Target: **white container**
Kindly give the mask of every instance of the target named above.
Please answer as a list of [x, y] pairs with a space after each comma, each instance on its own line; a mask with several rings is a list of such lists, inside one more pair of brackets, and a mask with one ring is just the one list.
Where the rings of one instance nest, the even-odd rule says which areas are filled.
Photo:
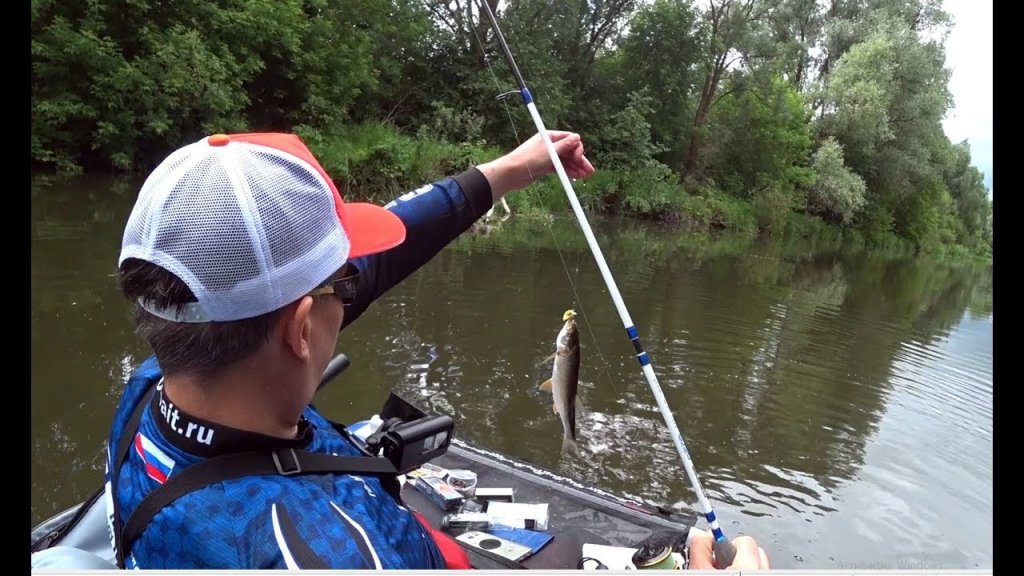
[[368, 420], [358, 422], [348, 427], [347, 428], [350, 434], [359, 439], [365, 442], [368, 437], [378, 430], [383, 423], [383, 421], [376, 413]]
[[488, 503], [486, 511], [488, 516], [494, 524], [499, 524], [516, 528], [523, 528], [531, 530], [544, 531], [548, 530], [548, 503], [535, 504], [527, 503], [515, 503], [492, 501]]
[[476, 473], [469, 470], [456, 469], [448, 470], [447, 479], [447, 483], [454, 488], [468, 500], [474, 499], [478, 479]]

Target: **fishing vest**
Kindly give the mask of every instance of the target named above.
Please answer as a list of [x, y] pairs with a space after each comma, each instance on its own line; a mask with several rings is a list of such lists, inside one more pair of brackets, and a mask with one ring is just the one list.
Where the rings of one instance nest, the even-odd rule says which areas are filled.
[[[154, 426], [184, 434], [201, 445], [215, 441], [214, 430], [184, 419], [162, 396], [162, 377], [152, 357], [136, 371], [125, 390], [108, 445], [107, 496], [108, 526], [118, 568], [131, 568], [139, 566], [130, 550], [159, 512], [174, 506], [183, 523], [167, 530], [142, 564], [157, 565], [173, 555], [177, 567], [201, 567], [233, 564], [231, 555], [255, 549], [255, 568], [275, 568], [282, 557], [286, 568], [335, 568], [324, 556], [351, 568], [470, 568], [466, 552], [448, 536], [432, 527], [422, 515], [408, 510], [402, 503], [397, 471], [389, 460], [358, 452], [359, 444], [350, 440], [344, 426], [325, 419], [310, 407], [304, 412], [305, 435], [324, 434], [332, 452], [327, 452], [321, 438], [306, 448], [284, 445], [230, 451], [207, 457], [187, 457], [159, 440], [161, 436]], [[297, 503], [295, 494], [322, 492], [342, 497], [342, 507], [329, 498]], [[189, 546], [185, 538], [199, 538], [215, 558], [190, 558], [196, 546]], [[133, 450], [136, 467], [141, 460], [146, 475], [122, 472]], [[204, 498], [202, 491], [220, 485], [224, 493]], [[136, 502], [126, 519], [122, 507], [124, 498]], [[223, 550], [202, 534], [208, 530], [210, 538], [226, 539]], [[162, 547], [172, 547], [181, 533], [180, 550], [162, 551]], [[138, 483], [158, 483], [152, 489], [138, 488]], [[351, 454], [338, 455], [346, 443]], [[241, 532], [238, 523], [248, 523], [249, 528]], [[253, 519], [262, 512], [266, 520]], [[240, 533], [244, 543], [234, 542]], [[150, 406], [150, 418], [144, 417]]]

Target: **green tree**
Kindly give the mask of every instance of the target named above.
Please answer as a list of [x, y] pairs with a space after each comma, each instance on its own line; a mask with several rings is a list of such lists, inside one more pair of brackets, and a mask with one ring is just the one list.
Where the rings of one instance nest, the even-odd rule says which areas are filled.
[[751, 54], [744, 49], [759, 41], [772, 12], [781, 0], [709, 0], [704, 16], [709, 47], [706, 51], [703, 67], [704, 82], [697, 103], [684, 164], [684, 172], [689, 175], [697, 170], [706, 130], [705, 125], [715, 104], [731, 91], [720, 93], [719, 88], [727, 73]]
[[952, 102], [948, 89], [949, 71], [945, 68], [942, 43], [932, 40], [923, 40], [911, 27], [901, 20], [880, 15], [870, 36], [849, 49], [837, 63], [828, 80], [818, 129], [821, 138], [832, 136], [842, 145], [847, 165], [866, 181], [871, 212], [879, 215], [886, 212], [895, 216], [895, 231], [907, 233], [912, 227], [920, 231], [920, 223], [912, 225], [910, 220], [915, 219], [913, 206], [925, 206], [914, 200], [915, 195], [934, 186], [935, 179], [940, 173], [941, 159], [948, 141], [942, 131], [941, 122]]
[[629, 93], [627, 106], [609, 119], [607, 129], [602, 132], [597, 160], [603, 168], [631, 170], [639, 168], [654, 160], [655, 155], [662, 149], [651, 141], [651, 125], [646, 121], [651, 111], [651, 98], [644, 92], [633, 91]]
[[738, 196], [753, 198], [761, 191], [776, 187], [790, 196], [797, 187], [810, 183], [813, 174], [809, 167], [811, 147], [811, 135], [808, 120], [809, 111], [798, 91], [777, 74], [760, 82], [741, 82], [735, 79], [730, 87], [729, 95], [721, 100], [709, 125], [712, 135], [709, 139], [706, 174], [721, 185], [723, 190]]
[[431, 52], [436, 34], [428, 9], [422, 0], [394, 0], [390, 2], [375, 2], [383, 12], [373, 26], [367, 26], [367, 32], [371, 34], [373, 51], [371, 62], [376, 78], [375, 89], [362, 91], [353, 106], [351, 116], [355, 122], [382, 120], [413, 129], [422, 118], [421, 114], [431, 109], [431, 104], [436, 98], [431, 65], [434, 60]]
[[83, 163], [127, 169], [146, 164], [187, 141], [212, 132], [251, 129], [288, 129], [299, 123], [318, 126], [345, 120], [357, 95], [377, 81], [371, 63], [375, 55], [374, 36], [366, 30], [380, 29], [390, 16], [389, 4], [374, 0], [261, 0], [209, 3], [187, 0], [164, 2], [152, 0], [77, 0], [61, 3], [38, 0], [32, 6], [33, 122], [32, 150], [35, 162], [70, 167]]
[[865, 203], [865, 184], [862, 178], [848, 169], [845, 165], [842, 146], [832, 137], [826, 139], [814, 153], [812, 165], [814, 172], [814, 184], [808, 188], [807, 207], [808, 211], [842, 224], [848, 224]]
[[776, 57], [783, 76], [799, 90], [804, 90], [814, 75], [812, 50], [817, 49], [823, 38], [825, 19], [825, 13], [820, 3], [816, 0], [783, 0], [770, 16], [771, 36], [776, 44]]
[[248, 102], [240, 80], [246, 75], [245, 63], [229, 57], [209, 35], [174, 18], [164, 19], [158, 10], [148, 18], [142, 17], [149, 7], [147, 2], [37, 2], [34, 6], [32, 28], [33, 99], [32, 110], [33, 124], [32, 147], [34, 161], [69, 169], [87, 161], [126, 169], [172, 140], [175, 144], [215, 126], [234, 127], [241, 125], [241, 112]]
[[950, 16], [942, 9], [942, 0], [828, 0], [823, 15], [825, 23], [817, 49], [818, 55], [816, 59], [817, 77], [827, 79], [839, 59], [853, 46], [865, 40], [873, 33], [878, 19], [889, 19], [901, 22], [916, 33], [929, 34], [945, 29], [951, 22]]
[[644, 87], [650, 98], [650, 113], [647, 118], [650, 125], [653, 142], [664, 150], [659, 159], [681, 169], [695, 111], [695, 102], [699, 92], [698, 84], [703, 79], [696, 65], [704, 59], [705, 41], [699, 28], [698, 14], [687, 0], [657, 0], [639, 9], [629, 23], [629, 31], [616, 54], [615, 69], [607, 73], [620, 80], [598, 96], [614, 105], [623, 106], [622, 95], [637, 87]]
[[950, 146], [950, 154], [949, 161], [943, 172], [944, 181], [955, 203], [957, 215], [962, 225], [962, 236], [958, 239], [961, 243], [978, 247], [986, 242], [984, 237], [990, 225], [991, 205], [982, 173], [971, 164], [969, 143], [965, 140], [956, 145]]

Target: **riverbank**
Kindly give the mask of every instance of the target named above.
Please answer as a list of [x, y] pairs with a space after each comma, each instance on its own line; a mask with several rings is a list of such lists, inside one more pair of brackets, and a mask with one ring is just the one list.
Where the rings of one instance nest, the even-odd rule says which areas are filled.
[[[991, 258], [993, 201], [967, 141], [950, 141], [942, 124], [950, 111], [949, 78], [941, 53], [950, 21], [942, 10], [916, 0], [899, 11], [879, 6], [833, 15], [814, 3], [805, 11], [766, 6], [767, 28], [681, 2], [600, 2], [583, 11], [574, 2], [510, 3], [497, 16], [523, 70], [546, 126], [583, 133], [589, 158], [602, 171], [578, 189], [589, 212], [685, 224], [694, 229], [776, 238], [787, 235], [834, 235], [881, 250], [959, 258]], [[32, 5], [32, 161], [34, 166], [67, 171], [145, 171], [177, 147], [212, 132], [297, 131], [306, 135], [336, 177], [350, 184], [348, 196], [388, 197], [510, 148], [533, 133], [531, 116], [509, 91], [516, 85], [486, 25], [464, 0], [442, 8], [421, 2], [366, 1], [331, 3], [317, 10], [302, 10], [292, 3], [258, 2], [196, 10], [192, 3], [165, 3], [155, 12], [146, 4], [76, 0]], [[518, 213], [564, 213], [567, 206], [554, 178], [510, 199]], [[835, 22], [794, 45], [792, 32], [824, 17]], [[727, 54], [746, 54], [740, 67], [727, 66]], [[556, 23], [551, 31], [536, 22]]]
[[[956, 243], [939, 243], [922, 248], [890, 231], [870, 233], [856, 227], [831, 224], [816, 216], [802, 212], [789, 201], [773, 202], [771, 195], [759, 196], [753, 201], [729, 195], [708, 184], [684, 183], [664, 165], [654, 162], [632, 170], [599, 169], [591, 179], [574, 182], [574, 189], [587, 213], [663, 223], [691, 232], [764, 239], [805, 240], [814, 245], [840, 246], [854, 250], [863, 249], [898, 256], [924, 255], [943, 259], [992, 261], [989, 250], [977, 252]], [[503, 152], [498, 148], [474, 142], [452, 143], [427, 128], [412, 136], [376, 122], [341, 128], [328, 133], [306, 127], [296, 130], [305, 138], [325, 169], [351, 197], [383, 203], [407, 191], [410, 186], [456, 173], [471, 165], [489, 160]], [[508, 197], [509, 206], [518, 218], [542, 219], [571, 212], [564, 191], [556, 178], [550, 177]]]
[[[992, 262], [988, 246], [976, 251], [952, 242], [936, 243], [923, 248], [891, 231], [870, 233], [854, 225], [839, 226], [802, 211], [790, 201], [771, 202], [772, 195], [759, 195], [752, 201], [727, 194], [706, 183], [681, 182], [676, 174], [661, 164], [654, 162], [632, 170], [598, 169], [591, 179], [574, 182], [574, 189], [587, 214], [654, 223], [701, 236], [728, 238], [731, 244], [759, 241], [802, 242], [814, 247], [877, 252], [896, 257], [926, 256], [946, 260]], [[450, 142], [445, 135], [426, 127], [413, 136], [386, 124], [372, 122], [355, 125], [344, 125], [328, 132], [300, 125], [295, 131], [305, 140], [347, 199], [384, 203], [408, 191], [411, 187], [456, 173], [500, 155], [503, 150], [482, 142]], [[572, 216], [561, 184], [552, 176], [508, 197], [509, 206], [517, 219], [547, 220], [555, 216]], [[121, 179], [113, 192], [124, 195], [140, 184], [145, 174], [134, 174]], [[60, 181], [66, 177], [54, 174], [53, 180]]]

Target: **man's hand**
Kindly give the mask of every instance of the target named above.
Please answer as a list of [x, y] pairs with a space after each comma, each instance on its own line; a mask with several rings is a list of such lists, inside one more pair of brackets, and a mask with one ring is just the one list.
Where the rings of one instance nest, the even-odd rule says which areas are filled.
[[713, 538], [711, 534], [704, 532], [693, 536], [690, 543], [689, 552], [689, 568], [696, 570], [723, 569], [742, 570], [766, 570], [770, 568], [769, 561], [764, 550], [760, 548], [751, 536], [741, 536], [734, 539], [733, 543], [736, 549], [736, 554], [732, 564], [728, 566], [715, 566], [713, 558]]
[[[493, 199], [496, 203], [509, 191], [523, 189], [537, 179], [556, 172], [541, 135], [537, 133], [513, 151], [490, 162], [478, 166], [491, 185]], [[584, 154], [583, 144], [579, 135], [571, 132], [549, 130], [548, 133], [569, 178], [586, 178], [594, 173], [594, 168]]]

